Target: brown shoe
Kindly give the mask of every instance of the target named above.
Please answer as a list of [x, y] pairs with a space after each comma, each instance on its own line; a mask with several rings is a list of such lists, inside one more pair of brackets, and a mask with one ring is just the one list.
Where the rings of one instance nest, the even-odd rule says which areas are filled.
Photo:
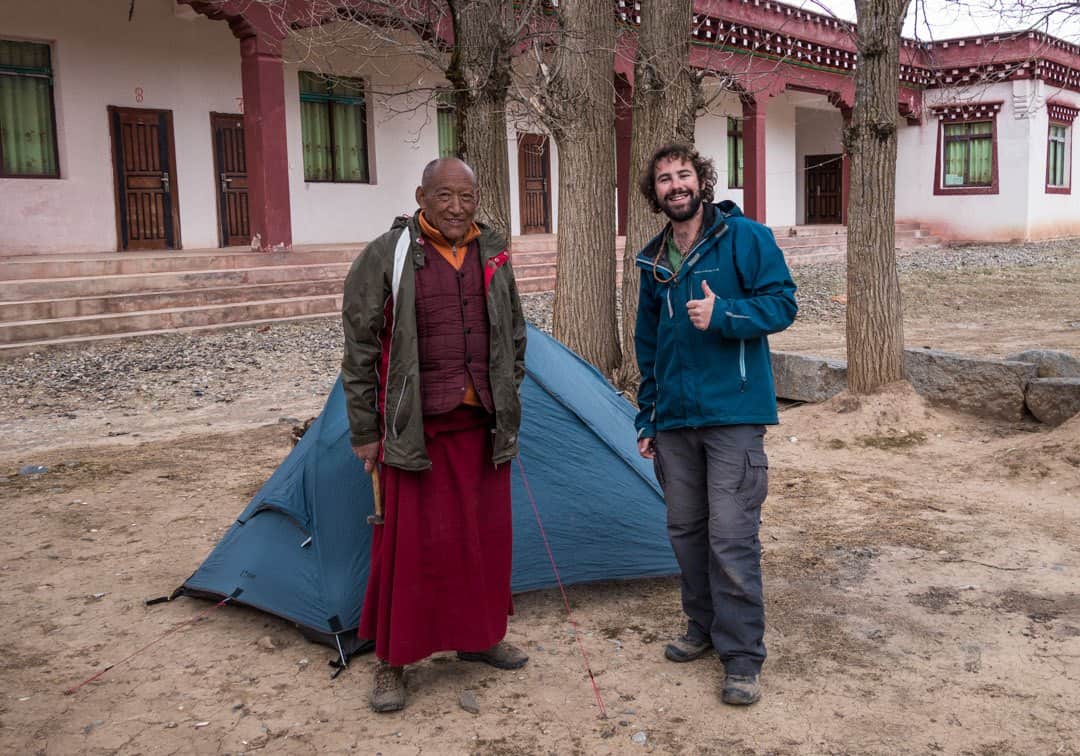
[[497, 668], [507, 670], [519, 669], [527, 663], [528, 657], [522, 650], [506, 642], [503, 641], [484, 651], [476, 652], [457, 652], [458, 659], [466, 661], [482, 662]]
[[373, 711], [380, 713], [398, 711], [404, 708], [406, 700], [406, 694], [403, 673], [405, 668], [401, 666], [392, 666], [380, 660], [375, 672], [374, 683], [370, 699], [370, 704]]
[[722, 688], [721, 698], [724, 703], [737, 706], [746, 706], [754, 704], [759, 700], [761, 695], [759, 679], [759, 675], [726, 675]]

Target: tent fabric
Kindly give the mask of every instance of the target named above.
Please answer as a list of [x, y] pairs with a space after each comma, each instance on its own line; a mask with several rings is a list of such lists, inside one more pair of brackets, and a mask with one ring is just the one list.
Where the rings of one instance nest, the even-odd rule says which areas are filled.
[[[554, 339], [529, 326], [519, 458], [511, 463], [514, 542], [512, 587], [515, 592], [551, 587], [557, 583], [532, 503], [538, 512], [563, 584], [677, 574], [678, 570], [667, 538], [663, 500], [650, 463], [637, 455], [633, 407], [590, 365]], [[342, 385], [338, 378], [320, 415], [178, 593], [209, 598], [236, 595], [235, 601], [295, 622], [311, 638], [340, 647], [356, 631], [368, 577], [371, 528], [365, 520], [373, 511], [371, 480], [352, 453]]]

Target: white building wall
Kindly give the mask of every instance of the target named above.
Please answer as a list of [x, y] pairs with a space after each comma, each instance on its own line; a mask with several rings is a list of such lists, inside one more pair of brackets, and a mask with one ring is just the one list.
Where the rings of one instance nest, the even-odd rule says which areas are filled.
[[725, 94], [717, 98], [710, 112], [700, 117], [695, 124], [695, 145], [700, 154], [713, 160], [717, 173], [717, 181], [714, 193], [716, 201], [731, 200], [741, 207], [744, 203], [744, 193], [742, 188], [729, 188], [727, 133], [727, 118], [742, 118], [741, 104], [735, 94]]
[[128, 22], [128, 0], [99, 0], [93, 3], [38, 0], [32, 3], [0, 0], [1, 37], [51, 43], [60, 179], [0, 179], [0, 250], [7, 252], [96, 251], [117, 249], [115, 194], [107, 106], [172, 110], [177, 167], [173, 182], [178, 192], [182, 242], [185, 247], [216, 247], [218, 240], [209, 112], [237, 113], [241, 94], [239, 45], [226, 24], [205, 19], [184, 20], [174, 15], [172, 0], [138, 2], [132, 21]]
[[[1029, 238], [1030, 183], [1033, 169], [1030, 162], [1046, 160], [1032, 155], [1031, 120], [1018, 117], [1011, 83], [1001, 83], [960, 90], [929, 90], [924, 93], [924, 118], [921, 126], [908, 126], [900, 121], [897, 176], [897, 221], [919, 221], [947, 239], [974, 239], [1003, 241]], [[934, 195], [934, 185], [939, 179], [934, 173], [940, 131], [938, 119], [932, 115], [931, 106], [940, 103], [972, 103], [1002, 101], [1002, 107], [996, 118], [998, 174], [999, 189], [998, 194]]]
[[1071, 177], [1066, 169], [1072, 191], [1068, 194], [1046, 193], [1047, 154], [1049, 131], [1049, 115], [1046, 105], [1047, 101], [1052, 100], [1080, 109], [1080, 94], [1048, 88], [1038, 81], [1038, 86], [1033, 88], [1034, 107], [1030, 108], [1029, 120], [1030, 124], [1029, 199], [1028, 238], [1041, 239], [1069, 236], [1080, 236], [1080, 193], [1074, 185], [1079, 177], [1076, 144], [1076, 129], [1080, 124], [1080, 118], [1072, 124], [1069, 135], [1071, 139], [1067, 143], [1067, 160], [1072, 166]]
[[796, 225], [796, 167], [796, 107], [787, 93], [768, 99], [766, 110], [765, 144], [766, 154], [766, 224], [773, 227]]

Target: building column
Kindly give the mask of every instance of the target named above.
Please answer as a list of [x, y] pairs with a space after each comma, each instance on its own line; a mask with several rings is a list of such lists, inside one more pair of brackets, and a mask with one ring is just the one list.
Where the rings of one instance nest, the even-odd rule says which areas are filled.
[[280, 40], [261, 33], [241, 38], [241, 68], [244, 109], [244, 133], [248, 175], [249, 215], [254, 245], [261, 251], [289, 251], [292, 247], [291, 221], [286, 132], [286, 113], [284, 89], [284, 73]]
[[751, 97], [745, 97], [742, 101], [743, 125], [743, 141], [744, 161], [743, 165], [744, 215], [760, 223], [766, 223], [766, 187], [765, 122], [766, 108], [764, 99], [759, 101]]
[[[848, 222], [848, 210], [850, 183], [850, 176], [851, 160], [845, 145], [842, 155], [842, 173], [841, 196], [841, 223], [846, 226]], [[846, 130], [850, 125], [852, 114], [852, 108], [841, 107], [840, 109], [843, 120], [843, 129]], [[842, 139], [842, 143], [846, 140]]]

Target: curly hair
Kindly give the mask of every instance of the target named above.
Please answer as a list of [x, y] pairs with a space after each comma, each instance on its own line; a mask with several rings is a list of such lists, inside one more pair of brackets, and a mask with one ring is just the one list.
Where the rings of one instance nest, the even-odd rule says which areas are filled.
[[714, 189], [717, 179], [717, 173], [712, 160], [704, 157], [691, 145], [682, 143], [669, 143], [658, 148], [653, 154], [647, 166], [638, 179], [639, 188], [655, 214], [662, 211], [655, 189], [654, 177], [656, 165], [662, 160], [675, 158], [691, 163], [696, 171], [703, 203], [712, 203], [714, 199]]

